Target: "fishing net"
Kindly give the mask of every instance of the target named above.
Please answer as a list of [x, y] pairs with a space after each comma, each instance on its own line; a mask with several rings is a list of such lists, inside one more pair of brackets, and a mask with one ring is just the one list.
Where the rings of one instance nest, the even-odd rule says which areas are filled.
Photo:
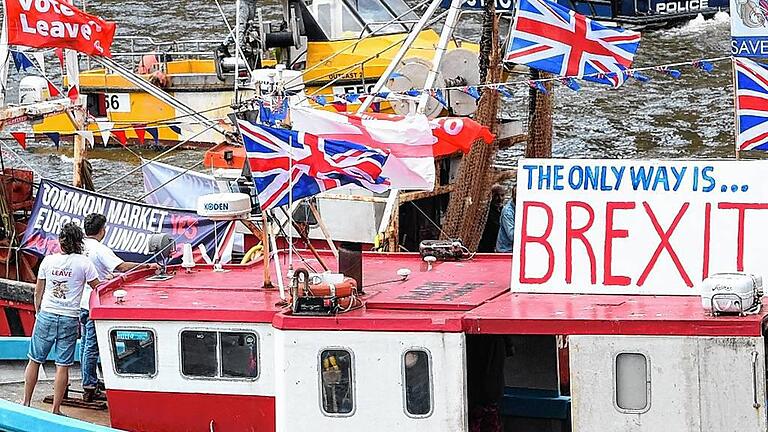
[[[449, 202], [443, 226], [443, 238], [460, 238], [470, 251], [476, 251], [482, 235], [487, 217], [493, 180], [492, 164], [498, 147], [497, 142], [487, 145], [480, 139], [473, 143], [470, 152], [463, 157]], [[499, 105], [499, 96], [497, 91], [489, 88], [484, 90], [479, 101], [475, 120], [488, 127], [495, 133], [497, 132], [497, 113]], [[498, 19], [494, 17], [491, 21], [493, 28], [489, 48], [488, 67], [485, 82], [490, 83], [500, 82], [502, 75], [498, 37]]]

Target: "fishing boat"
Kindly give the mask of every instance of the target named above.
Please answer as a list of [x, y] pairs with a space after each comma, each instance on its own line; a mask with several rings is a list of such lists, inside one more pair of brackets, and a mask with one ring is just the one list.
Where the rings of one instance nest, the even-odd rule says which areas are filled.
[[[525, 218], [529, 208], [559, 205], [558, 190], [535, 188], [518, 196], [522, 239], [514, 254], [478, 254], [471, 256], [440, 256], [412, 253], [379, 254], [348, 251], [337, 259], [329, 252], [295, 251], [292, 271], [285, 275], [268, 261], [217, 268], [187, 260], [180, 266], [167, 267], [161, 275], [144, 271], [121, 276], [101, 286], [90, 302], [99, 342], [112, 427], [130, 431], [216, 430], [301, 431], [318, 428], [389, 430], [393, 428], [469, 431], [490, 397], [505, 427], [521, 431], [569, 431], [620, 430], [643, 431], [764, 430], [767, 426], [765, 323], [768, 311], [762, 304], [762, 278], [741, 273], [714, 275], [692, 290], [672, 267], [651, 268], [656, 272], [644, 282], [593, 282], [589, 289], [589, 266], [583, 266], [563, 282], [551, 280], [553, 273], [531, 277], [548, 264], [524, 248], [555, 240], [535, 233], [551, 221]], [[633, 247], [617, 242], [614, 251], [597, 252], [598, 259], [612, 259], [615, 272], [642, 267], [656, 242], [642, 232], [641, 216], [619, 215], [580, 229], [575, 239], [587, 246], [591, 230], [612, 229], [611, 223], [631, 227], [617, 238], [631, 238]], [[678, 198], [699, 209], [703, 199], [684, 192], [671, 199], [648, 187], [640, 198], [658, 214], [675, 209]], [[522, 161], [523, 165], [571, 169], [601, 162], [613, 167], [641, 167], [649, 161]], [[612, 194], [597, 187], [599, 196], [581, 192], [563, 192], [581, 208], [599, 209]], [[59, 420], [19, 406], [8, 409], [16, 422], [52, 425]], [[713, 250], [705, 266], [724, 268], [735, 251]], [[738, 224], [722, 204], [708, 217], [730, 229]], [[753, 269], [760, 246], [750, 242], [744, 252], [744, 266]], [[695, 253], [680, 254], [683, 268], [701, 265], [697, 240]], [[548, 266], [563, 259], [594, 260], [585, 254], [563, 254], [559, 245]], [[688, 234], [700, 228], [699, 210], [682, 229]], [[750, 182], [763, 167], [760, 162], [746, 166]], [[285, 289], [266, 286], [267, 277], [273, 281], [285, 278]], [[676, 161], [669, 166], [699, 166], [701, 162]], [[332, 272], [318, 272], [323, 262], [330, 265]], [[737, 165], [717, 165], [722, 174]], [[673, 235], [676, 224], [658, 236]], [[82, 430], [104, 430], [78, 423]], [[736, 242], [732, 234], [716, 238]]]
[[[89, 126], [96, 134], [100, 133], [97, 122], [114, 123], [113, 127], [126, 129], [127, 138], [134, 142], [139, 138], [133, 126], [157, 126], [159, 142], [172, 143], [187, 141], [189, 145], [209, 146], [224, 141], [222, 133], [194, 124], [175, 128], [174, 120], [187, 118], [189, 111], [170, 101], [157, 100], [158, 95], [166, 93], [194, 111], [213, 119], [225, 119], [234, 100], [234, 59], [215, 54], [221, 40], [180, 40], [165, 43], [148, 37], [118, 37], [115, 43], [127, 51], [113, 53], [114, 60], [80, 73], [80, 93], [87, 97], [88, 112], [96, 121]], [[298, 71], [291, 76], [291, 87], [326, 99], [325, 109], [334, 110], [333, 104], [342, 104], [352, 110], [361, 104], [361, 100], [344, 98], [348, 94], [367, 94], [391, 62], [399, 46], [419, 19], [418, 11], [401, 0], [392, 1], [370, 0], [355, 2], [336, 0], [306, 2], [302, 0], [285, 0], [282, 4], [283, 17], [275, 22], [260, 21], [255, 24], [263, 54], [246, 65], [241, 61], [239, 72], [245, 73], [249, 69], [268, 68], [280, 63], [289, 71]], [[440, 36], [433, 30], [425, 27], [418, 34], [398, 68], [399, 74], [389, 85], [391, 90], [400, 91], [423, 87]], [[474, 85], [479, 83], [477, 52], [479, 45], [463, 41], [457, 37], [450, 41], [446, 58], [441, 67], [441, 77], [459, 85]], [[34, 126], [35, 133], [58, 132], [72, 135], [78, 129], [67, 116], [53, 116]], [[453, 105], [462, 106], [461, 116], [472, 113], [474, 99], [455, 91]], [[40, 99], [46, 99], [47, 86], [34, 78], [21, 83]], [[377, 98], [374, 109], [391, 112], [389, 101]], [[261, 70], [251, 77], [255, 81], [269, 81], [270, 71]], [[280, 62], [269, 55], [269, 51], [279, 52]]]

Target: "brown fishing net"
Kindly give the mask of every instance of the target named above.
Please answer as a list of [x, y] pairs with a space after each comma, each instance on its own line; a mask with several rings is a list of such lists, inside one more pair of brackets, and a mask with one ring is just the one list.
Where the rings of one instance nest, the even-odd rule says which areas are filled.
[[[443, 226], [443, 238], [460, 238], [470, 251], [476, 251], [485, 226], [491, 194], [490, 190], [494, 177], [491, 167], [498, 147], [496, 142], [487, 146], [481, 139], [472, 144], [470, 152], [463, 157], [450, 199]], [[499, 93], [492, 89], [485, 89], [479, 101], [475, 120], [488, 127], [496, 134], [497, 115], [499, 104]], [[501, 81], [502, 75], [498, 37], [498, 18], [491, 19], [493, 27], [490, 53], [485, 83], [496, 83]]]

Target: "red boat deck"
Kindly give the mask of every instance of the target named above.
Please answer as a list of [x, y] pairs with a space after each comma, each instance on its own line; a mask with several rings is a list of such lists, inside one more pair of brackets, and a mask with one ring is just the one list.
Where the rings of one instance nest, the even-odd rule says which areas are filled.
[[[636, 296], [509, 293], [512, 257], [506, 254], [478, 255], [467, 261], [434, 263], [430, 271], [418, 254], [383, 254], [365, 253], [363, 260], [365, 308], [331, 317], [317, 316], [294, 316], [280, 305], [278, 289], [263, 289], [262, 264], [247, 266], [228, 266], [226, 272], [213, 272], [210, 266], [199, 266], [190, 274], [180, 269], [171, 280], [161, 282], [146, 281], [147, 273], [135, 273], [110, 282], [99, 289], [99, 297], [94, 301], [92, 313], [95, 319], [164, 320], [172, 321], [270, 322], [278, 329], [444, 332], [515, 334], [567, 334], [684, 335], [717, 336], [760, 336], [766, 311], [745, 317], [731, 316], [712, 317], [705, 312], [698, 296]], [[119, 288], [128, 292], [122, 303], [116, 303], [112, 293]], [[306, 253], [304, 265], [295, 264], [296, 268], [309, 265], [319, 270], [319, 264]], [[331, 253], [320, 253], [325, 262], [335, 270], [335, 261]], [[399, 269], [410, 269], [410, 275], [404, 280], [396, 274]], [[272, 265], [272, 281], [277, 281]]]

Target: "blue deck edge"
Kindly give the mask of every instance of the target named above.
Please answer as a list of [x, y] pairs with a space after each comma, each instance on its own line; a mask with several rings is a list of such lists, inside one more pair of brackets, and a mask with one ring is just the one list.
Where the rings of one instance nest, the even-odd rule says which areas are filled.
[[[26, 360], [28, 359], [27, 355], [29, 347], [30, 339], [29, 337], [0, 337], [0, 361], [22, 360]], [[76, 347], [75, 358], [76, 362], [79, 362], [81, 354], [81, 340], [78, 339]], [[53, 360], [54, 349], [48, 359], [49, 360]]]
[[90, 423], [75, 419], [54, 414], [34, 408], [26, 407], [22, 405], [3, 400], [0, 400], [0, 430], [12, 432], [116, 432], [116, 429]]

